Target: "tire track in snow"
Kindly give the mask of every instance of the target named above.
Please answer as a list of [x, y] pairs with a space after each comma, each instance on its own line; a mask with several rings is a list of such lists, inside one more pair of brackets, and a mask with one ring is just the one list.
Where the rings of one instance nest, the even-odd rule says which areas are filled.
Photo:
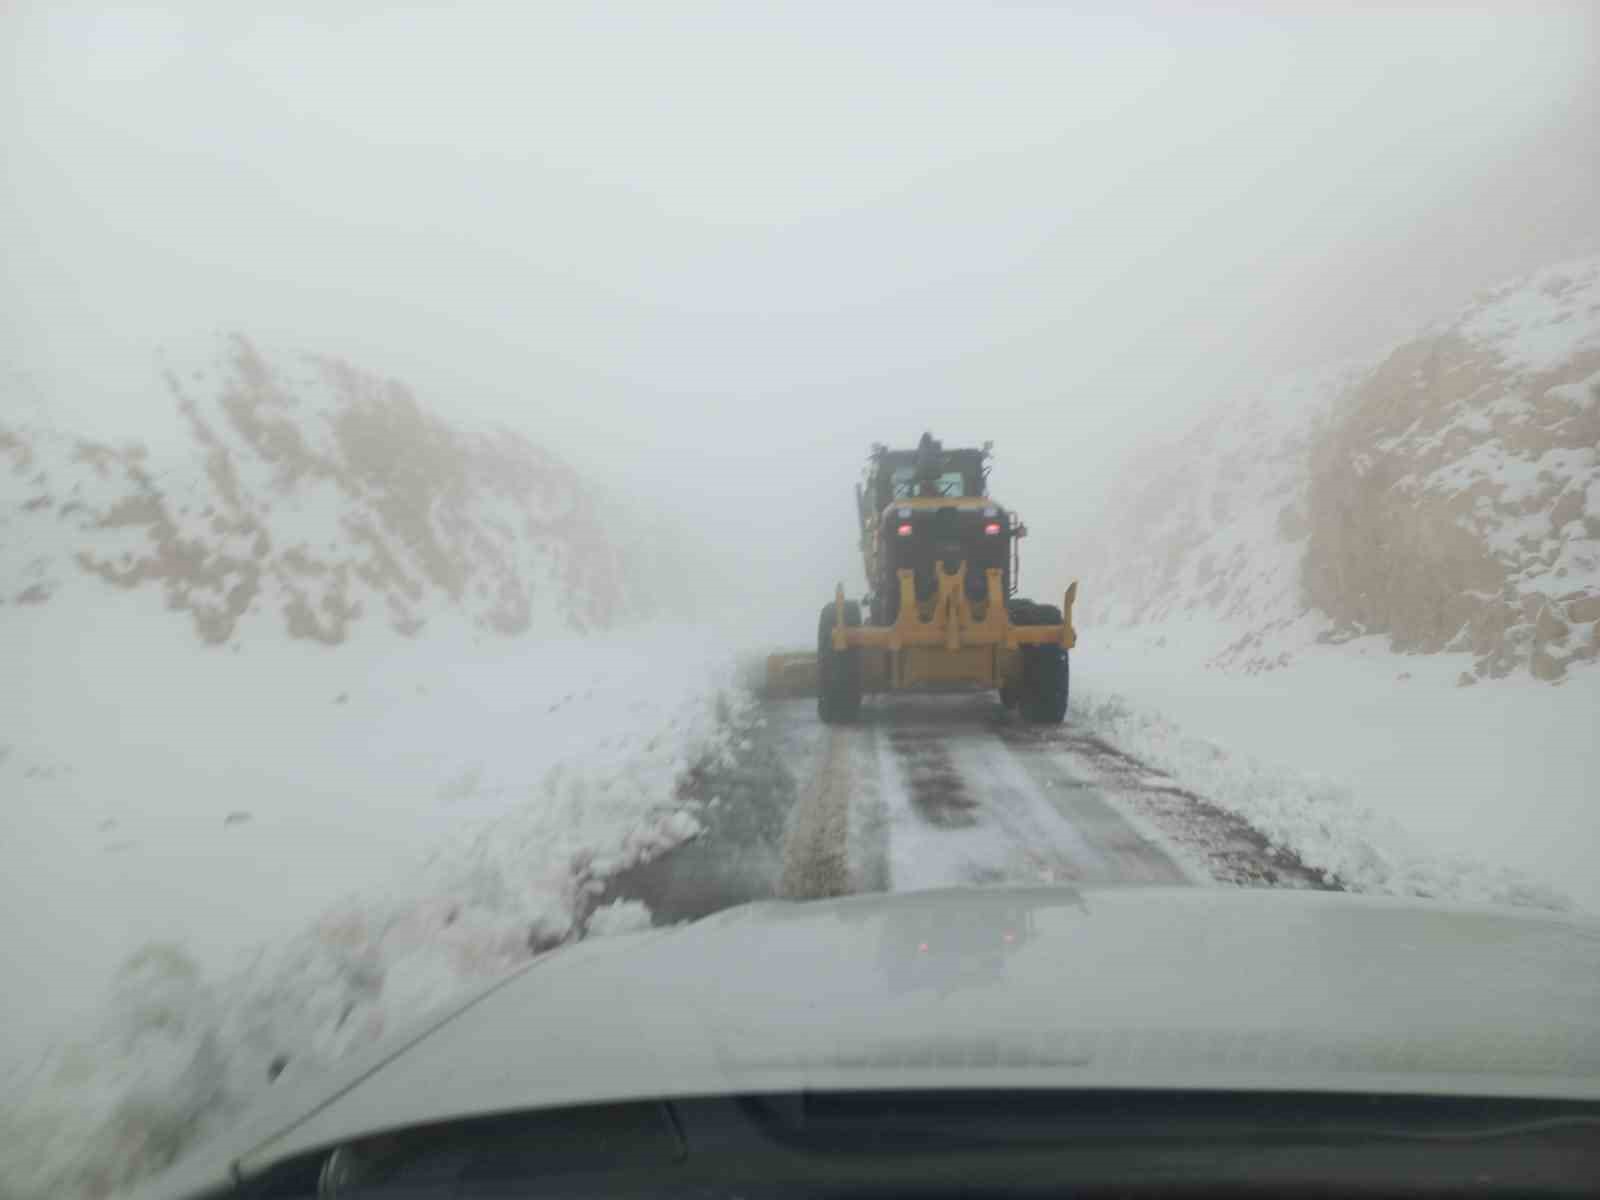
[[1068, 723], [1059, 727], [1025, 725], [984, 695], [869, 697], [856, 726], [822, 726], [811, 700], [769, 701], [738, 765], [716, 768], [700, 781], [700, 790], [714, 798], [703, 837], [611, 880], [602, 899], [642, 899], [659, 925], [693, 918], [759, 898], [811, 899], [868, 892], [979, 884], [1041, 883], [1216, 884], [1302, 888], [1338, 888], [1242, 820], [1178, 785], [1173, 779]]
[[1059, 728], [1013, 725], [1005, 728], [1000, 735], [1026, 758], [1052, 763], [1070, 762], [1100, 797], [1111, 798], [1133, 823], [1153, 830], [1160, 841], [1173, 848], [1173, 857], [1189, 865], [1198, 882], [1216, 882], [1240, 886], [1343, 891], [1340, 881], [1304, 863], [1292, 850], [1276, 845], [1244, 819], [1221, 808], [1179, 784], [1172, 777], [1122, 751], [1100, 737], [1075, 729], [1070, 722]]
[[811, 786], [804, 791], [796, 807], [783, 842], [783, 870], [777, 893], [784, 899], [817, 899], [851, 894], [848, 830], [853, 786], [851, 766], [852, 730], [835, 727], [828, 731]]
[[1057, 764], [1025, 760], [1000, 734], [1011, 721], [987, 695], [969, 696], [898, 697], [873, 703], [864, 712], [865, 725], [875, 736], [885, 784], [883, 802], [889, 828], [889, 879], [895, 891], [961, 884], [1130, 882], [1180, 884], [1193, 881], [1183, 868], [1080, 780]]

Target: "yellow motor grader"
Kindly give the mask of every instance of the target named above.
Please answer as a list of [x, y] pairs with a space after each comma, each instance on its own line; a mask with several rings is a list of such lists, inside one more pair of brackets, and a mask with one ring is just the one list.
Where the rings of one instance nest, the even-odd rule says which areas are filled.
[[870, 591], [863, 604], [846, 598], [842, 584], [819, 616], [816, 654], [780, 654], [767, 660], [767, 692], [775, 696], [816, 693], [821, 720], [832, 724], [856, 720], [864, 692], [997, 689], [1003, 703], [1031, 722], [1060, 723], [1065, 717], [1069, 684], [1068, 652], [1077, 641], [1071, 618], [1077, 583], [1067, 588], [1060, 608], [1014, 597], [1019, 570], [1018, 545], [1027, 528], [988, 494], [990, 448], [949, 450], [926, 433], [914, 451], [874, 446], [857, 493], [861, 548]]

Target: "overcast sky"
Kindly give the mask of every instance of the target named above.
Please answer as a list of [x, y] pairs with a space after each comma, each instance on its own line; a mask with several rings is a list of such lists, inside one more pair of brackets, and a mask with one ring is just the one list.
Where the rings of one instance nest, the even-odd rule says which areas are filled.
[[1600, 245], [1600, 26], [1594, 5], [1228, 5], [580, 3], [93, 5], [54, 0], [4, 8], [0, 325], [12, 361], [72, 378], [72, 417], [125, 435], [152, 421], [122, 364], [213, 329], [240, 329], [281, 345], [326, 351], [409, 380], [436, 408], [507, 420], [588, 468], [638, 486], [667, 487], [676, 512], [757, 514], [776, 534], [763, 555], [846, 569], [854, 554], [850, 485], [869, 441], [911, 441], [927, 427], [951, 440], [998, 442], [997, 482], [1038, 529], [1081, 520], [1131, 444], [1192, 421], [1203, 406], [1280, 368], [1355, 352], [1403, 332], [1496, 278]]

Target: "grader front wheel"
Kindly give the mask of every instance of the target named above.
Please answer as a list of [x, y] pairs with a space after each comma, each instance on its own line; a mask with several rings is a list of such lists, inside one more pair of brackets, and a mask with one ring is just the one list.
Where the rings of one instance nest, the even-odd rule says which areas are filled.
[[[1065, 719], [1069, 690], [1069, 654], [1064, 647], [1057, 645], [1032, 645], [1022, 649], [1022, 679], [1014, 698], [1023, 720], [1039, 724], [1059, 724]], [[1015, 600], [1011, 607], [1013, 623], [1021, 625], [1061, 625], [1063, 620], [1062, 611], [1055, 606]]]
[[[853, 647], [840, 651], [834, 649], [832, 636], [838, 615], [835, 603], [831, 602], [824, 606], [819, 616], [817, 645], [818, 677], [818, 715], [825, 724], [852, 723], [859, 717], [863, 687], [860, 648]], [[847, 627], [858, 627], [861, 623], [860, 605], [855, 602], [845, 602], [844, 607], [844, 622]]]

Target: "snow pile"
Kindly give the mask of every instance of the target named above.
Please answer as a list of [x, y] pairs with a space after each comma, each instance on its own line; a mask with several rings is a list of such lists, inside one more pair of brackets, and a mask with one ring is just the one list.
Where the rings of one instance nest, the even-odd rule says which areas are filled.
[[1399, 895], [1458, 902], [1570, 909], [1573, 901], [1551, 886], [1521, 871], [1490, 865], [1466, 855], [1443, 854], [1423, 846], [1395, 821], [1358, 802], [1347, 785], [1230, 751], [1216, 742], [1185, 735], [1157, 710], [1133, 703], [1121, 695], [1092, 691], [1076, 703], [1076, 723], [1168, 773], [1186, 787], [1245, 820], [1274, 844], [1293, 851], [1305, 864], [1333, 876], [1344, 888], [1362, 893]]
[[1486, 688], [1453, 687], [1458, 664], [1448, 656], [1396, 658], [1381, 637], [1307, 646], [1284, 668], [1256, 673], [1207, 670], [1206, 639], [1186, 637], [1197, 621], [1124, 632], [1102, 631], [1075, 651], [1072, 719], [1131, 754], [1168, 771], [1190, 790], [1232, 812], [1353, 890], [1458, 901], [1600, 911], [1600, 874], [1594, 870], [1593, 849], [1600, 844], [1600, 808], [1593, 804], [1593, 780], [1600, 777], [1600, 745], [1593, 736], [1594, 713], [1600, 710], [1600, 671], [1576, 672], [1558, 689], [1526, 675]]
[[[456, 429], [429, 413], [404, 386], [328, 358], [269, 353], [237, 335], [212, 352], [169, 362], [159, 383], [174, 400], [177, 427], [151, 431], [153, 445], [113, 445], [36, 427], [0, 427], [0, 605], [45, 605], [64, 587], [89, 585], [91, 576], [122, 589], [154, 589], [211, 645], [236, 640], [248, 626], [286, 628], [292, 637], [339, 645], [361, 621], [380, 622], [411, 637], [444, 612], [501, 635], [609, 628], [648, 609], [641, 571], [616, 551], [612, 515], [569, 467], [514, 433]], [[29, 386], [20, 376], [5, 385], [16, 392]]]
[[[732, 687], [732, 666], [707, 632], [658, 627], [611, 640], [548, 644], [508, 660], [456, 647], [434, 658], [373, 666], [342, 702], [323, 700], [346, 723], [333, 762], [306, 729], [289, 731], [308, 783], [316, 774], [364, 776], [366, 791], [390, 789], [380, 802], [289, 788], [209, 797], [210, 818], [188, 836], [238, 844], [281, 877], [280, 890], [256, 889], [246, 902], [293, 913], [320, 896], [320, 915], [262, 939], [250, 958], [238, 961], [233, 888], [252, 892], [252, 880], [218, 881], [205, 874], [206, 845], [192, 845], [172, 857], [200, 872], [181, 899], [183, 936], [139, 945], [116, 974], [109, 1001], [88, 1032], [10, 1070], [0, 1115], [0, 1193], [10, 1198], [100, 1196], [153, 1172], [224, 1127], [276, 1080], [312, 1072], [472, 991], [544, 950], [582, 936], [648, 928], [650, 913], [636, 902], [590, 911], [607, 875], [696, 836], [700, 819], [678, 785], [696, 764], [731, 755], [751, 703]], [[98, 815], [98, 778], [85, 769], [48, 783], [88, 821]], [[473, 765], [399, 753], [409, 743], [423, 753], [447, 745]], [[342, 849], [358, 840], [377, 842], [372, 871]], [[148, 884], [133, 861], [129, 903], [149, 905]], [[147, 853], [131, 814], [118, 829], [138, 842], [118, 857]], [[230, 926], [207, 936], [208, 907]], [[352, 842], [337, 841], [340, 822], [355, 825]], [[98, 896], [74, 922], [91, 925]], [[333, 838], [336, 852], [324, 858], [317, 844]]]
[[1470, 654], [1457, 678], [1464, 684], [1525, 668], [1539, 680], [1560, 680], [1572, 665], [1600, 657], [1600, 257], [1555, 266], [1479, 298], [1461, 312], [1372, 362], [1280, 377], [1247, 401], [1226, 406], [1176, 445], [1154, 450], [1130, 465], [1128, 494], [1113, 498], [1097, 545], [1083, 554], [1085, 623], [1124, 627], [1190, 619], [1189, 635], [1210, 638], [1215, 665], [1252, 672], [1282, 668], [1310, 644], [1382, 634], [1396, 652]]
[[586, 937], [609, 936], [649, 930], [653, 923], [651, 913], [643, 902], [632, 900], [618, 900], [595, 908], [591, 913], [585, 925]]

